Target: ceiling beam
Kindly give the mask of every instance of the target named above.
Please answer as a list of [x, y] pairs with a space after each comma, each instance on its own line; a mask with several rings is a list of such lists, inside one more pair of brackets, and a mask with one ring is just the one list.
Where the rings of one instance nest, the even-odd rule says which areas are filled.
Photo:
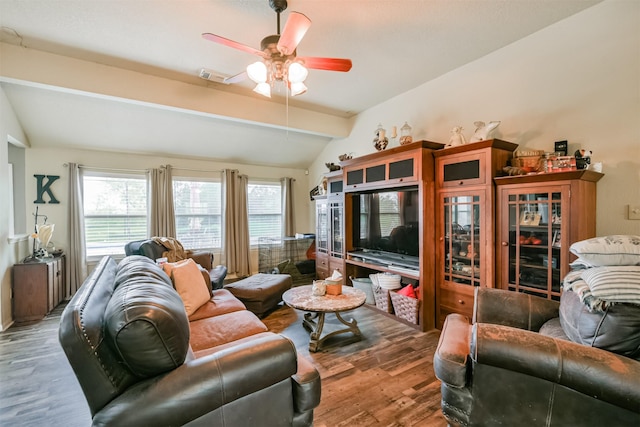
[[219, 90], [142, 73], [4, 43], [0, 43], [0, 81], [35, 86], [89, 96], [118, 100], [152, 107], [169, 109], [262, 126], [293, 130], [298, 132], [327, 137], [340, 138], [348, 136], [351, 129], [351, 123], [349, 119], [295, 107], [285, 105]]

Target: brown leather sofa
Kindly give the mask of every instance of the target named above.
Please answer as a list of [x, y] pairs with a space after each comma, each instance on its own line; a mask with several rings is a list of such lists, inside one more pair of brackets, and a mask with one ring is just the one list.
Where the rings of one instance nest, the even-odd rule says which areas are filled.
[[[195, 251], [187, 250], [187, 257], [194, 259], [194, 261], [207, 271], [213, 289], [218, 289], [222, 288], [227, 272], [227, 267], [222, 265], [214, 266], [214, 257], [212, 253], [207, 251]], [[126, 243], [125, 248], [125, 256], [138, 255], [146, 256], [154, 261], [162, 256], [167, 249], [152, 239], [144, 239]]]
[[456, 426], [489, 426], [498, 425], [521, 426], [640, 426], [640, 361], [605, 350], [572, 342], [565, 337], [557, 338], [539, 333], [541, 328], [559, 317], [560, 303], [525, 294], [490, 288], [476, 288], [473, 322], [458, 314], [450, 314], [445, 321], [434, 359], [434, 371], [441, 384], [443, 414], [450, 424]]
[[167, 275], [151, 260], [142, 256], [126, 257], [119, 265], [109, 257], [104, 257], [63, 311], [59, 331], [59, 340], [83, 390], [92, 416], [94, 426], [213, 426], [309, 426], [313, 424], [313, 410], [320, 402], [320, 379], [317, 371], [305, 358], [298, 357], [293, 342], [282, 336], [268, 331], [264, 324], [227, 290], [211, 291], [211, 300], [199, 308], [188, 318], [182, 301]]

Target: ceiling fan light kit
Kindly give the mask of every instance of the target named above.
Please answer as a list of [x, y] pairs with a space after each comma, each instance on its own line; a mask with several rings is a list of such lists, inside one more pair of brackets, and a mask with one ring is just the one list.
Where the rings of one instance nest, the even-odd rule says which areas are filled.
[[303, 14], [296, 12], [291, 12], [281, 35], [280, 30], [280, 13], [287, 8], [287, 0], [269, 0], [270, 7], [277, 13], [277, 28], [278, 34], [265, 37], [261, 42], [261, 51], [220, 36], [209, 33], [201, 34], [205, 39], [262, 57], [262, 60], [248, 65], [245, 72], [224, 80], [225, 83], [234, 83], [241, 80], [247, 76], [256, 84], [254, 91], [267, 97], [271, 97], [271, 87], [278, 81], [285, 82], [292, 97], [306, 92], [307, 88], [304, 82], [308, 75], [308, 68], [315, 69], [346, 72], [350, 70], [352, 65], [351, 60], [338, 58], [297, 57], [296, 48], [311, 25], [311, 21]]

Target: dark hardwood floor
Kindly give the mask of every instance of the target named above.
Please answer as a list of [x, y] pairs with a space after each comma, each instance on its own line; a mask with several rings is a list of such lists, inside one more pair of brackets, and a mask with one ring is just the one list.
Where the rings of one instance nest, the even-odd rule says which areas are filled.
[[[302, 313], [282, 305], [263, 319], [269, 329], [287, 336], [295, 343], [299, 353], [310, 359], [320, 372], [322, 380], [322, 400], [314, 415], [315, 427], [357, 426], [447, 426], [440, 410], [440, 385], [433, 372], [432, 359], [439, 336], [439, 331], [423, 333], [365, 307], [346, 313], [343, 318], [355, 318], [363, 334], [362, 341], [354, 341], [350, 334], [338, 335], [327, 341], [322, 351], [310, 353], [308, 349], [308, 333], [302, 326]], [[59, 319], [64, 306], [60, 306], [42, 321], [28, 325], [15, 325], [0, 334], [0, 426], [89, 426], [92, 421], [82, 392], [58, 342], [57, 332]], [[327, 327], [335, 326], [332, 315], [327, 315]]]

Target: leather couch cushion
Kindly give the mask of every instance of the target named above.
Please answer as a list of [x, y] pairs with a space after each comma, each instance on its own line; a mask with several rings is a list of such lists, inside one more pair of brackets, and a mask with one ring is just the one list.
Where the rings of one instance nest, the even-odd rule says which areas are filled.
[[562, 339], [564, 340], [571, 341], [564, 332], [561, 325], [559, 317], [556, 317], [549, 320], [542, 325], [539, 331], [540, 334], [546, 336], [558, 339]]
[[131, 280], [138, 280], [145, 281], [149, 276], [159, 283], [163, 283], [172, 287], [172, 284], [169, 278], [156, 264], [156, 263], [147, 257], [139, 255], [133, 255], [124, 258], [118, 265], [115, 280], [115, 287], [118, 287], [123, 282]]
[[105, 311], [104, 327], [106, 340], [133, 374], [141, 378], [152, 377], [182, 365], [188, 352], [190, 332], [188, 319], [181, 299], [160, 268], [152, 262], [133, 260], [129, 257], [121, 262], [117, 276], [122, 279], [112, 296]]
[[209, 288], [202, 275], [198, 266], [193, 259], [187, 259], [173, 263], [167, 263], [163, 264], [164, 271], [169, 274], [175, 288], [183, 301], [186, 312], [188, 316], [192, 315], [195, 311], [210, 300], [210, 293]]
[[243, 338], [249, 336], [264, 332], [268, 330], [264, 324], [251, 312], [245, 310], [241, 311], [237, 311], [190, 322], [191, 334], [191, 339], [190, 344], [194, 352], [213, 347]]
[[189, 317], [189, 321], [194, 321], [236, 311], [246, 310], [246, 306], [226, 289], [217, 289], [212, 292], [212, 296], [208, 302], [203, 305], [191, 315]]
[[636, 359], [640, 359], [640, 306], [629, 304], [613, 304], [602, 312], [590, 311], [580, 300], [577, 294], [572, 291], [566, 291], [561, 294], [560, 313], [560, 322], [563, 330], [570, 340], [585, 345], [603, 349]]

